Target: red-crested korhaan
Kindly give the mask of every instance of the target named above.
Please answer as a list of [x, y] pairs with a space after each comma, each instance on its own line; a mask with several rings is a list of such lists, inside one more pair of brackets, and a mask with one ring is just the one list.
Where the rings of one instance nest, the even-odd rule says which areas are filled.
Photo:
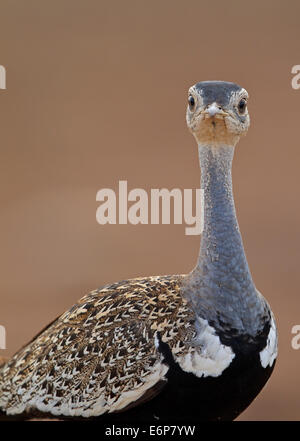
[[198, 261], [194, 269], [188, 275], [174, 275], [137, 278], [107, 285], [88, 294], [44, 329], [0, 368], [0, 415], [5, 419], [47, 418], [76, 419], [98, 419], [102, 421], [170, 421], [233, 420], [248, 406], [261, 390], [272, 373], [277, 355], [277, 332], [274, 318], [268, 303], [255, 287], [249, 270], [237, 221], [232, 190], [231, 169], [235, 146], [248, 129], [250, 121], [247, 107], [248, 95], [246, 90], [234, 83], [218, 81], [203, 81], [189, 88], [186, 121], [197, 142], [201, 172], [201, 187], [204, 191], [204, 224]]

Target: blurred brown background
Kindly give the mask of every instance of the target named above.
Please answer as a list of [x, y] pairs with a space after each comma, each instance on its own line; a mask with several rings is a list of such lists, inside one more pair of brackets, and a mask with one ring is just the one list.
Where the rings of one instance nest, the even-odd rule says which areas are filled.
[[206, 2], [199, 1], [45, 0], [0, 0], [0, 62], [7, 70], [7, 90], [0, 90], [0, 204], [0, 322], [7, 330], [7, 349], [0, 351], [0, 355], [10, 356], [45, 325], [90, 290], [103, 284], [141, 275], [184, 273], [191, 270], [197, 257], [200, 236], [185, 236], [184, 225], [121, 225], [101, 226], [96, 223], [96, 192], [103, 187], [117, 189], [119, 180], [127, 180], [129, 188], [199, 188], [199, 170], [196, 145], [185, 124], [187, 88], [198, 81], [218, 79], [237, 82], [249, 90], [252, 126], [248, 134], [237, 147], [233, 171], [236, 206], [248, 259], [257, 287], [269, 301], [276, 316], [280, 334], [278, 363], [274, 373], [265, 389], [240, 419], [247, 420], [300, 420], [300, 352], [291, 348], [291, 327], [300, 323], [299, 219], [299, 189], [300, 133], [299, 122], [300, 92], [291, 88], [291, 67], [300, 63], [299, 17], [300, 5], [298, 1]]

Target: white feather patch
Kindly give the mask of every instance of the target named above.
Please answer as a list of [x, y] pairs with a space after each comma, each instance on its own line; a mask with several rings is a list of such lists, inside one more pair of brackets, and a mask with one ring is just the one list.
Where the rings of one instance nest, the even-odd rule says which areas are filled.
[[222, 374], [222, 373], [231, 363], [235, 355], [231, 348], [222, 344], [214, 329], [208, 324], [207, 320], [197, 317], [196, 327], [197, 331], [197, 335], [192, 343], [189, 353], [183, 356], [174, 357], [184, 371], [192, 373], [198, 377], [205, 377], [209, 376], [216, 377]]
[[270, 368], [273, 364], [277, 356], [277, 349], [278, 345], [277, 340], [277, 331], [275, 321], [273, 315], [271, 317], [271, 325], [267, 341], [267, 345], [266, 346], [260, 353], [260, 358], [261, 364], [265, 369], [269, 364]]

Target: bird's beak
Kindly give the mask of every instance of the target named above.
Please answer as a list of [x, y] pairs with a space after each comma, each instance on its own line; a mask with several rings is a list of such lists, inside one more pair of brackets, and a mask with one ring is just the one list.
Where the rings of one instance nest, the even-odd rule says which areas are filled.
[[213, 118], [211, 117], [222, 118], [229, 114], [226, 112], [219, 106], [215, 102], [209, 105], [208, 105], [204, 111], [204, 114], [206, 117]]

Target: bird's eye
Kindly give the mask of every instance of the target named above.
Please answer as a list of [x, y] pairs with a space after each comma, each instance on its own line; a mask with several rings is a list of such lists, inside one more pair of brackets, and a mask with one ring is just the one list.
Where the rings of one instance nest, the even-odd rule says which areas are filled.
[[189, 95], [188, 100], [189, 109], [192, 111], [194, 110], [195, 106], [195, 100], [193, 96], [191, 95]]
[[246, 109], [247, 103], [245, 99], [241, 99], [239, 102], [238, 107], [239, 113], [242, 114], [244, 113]]

